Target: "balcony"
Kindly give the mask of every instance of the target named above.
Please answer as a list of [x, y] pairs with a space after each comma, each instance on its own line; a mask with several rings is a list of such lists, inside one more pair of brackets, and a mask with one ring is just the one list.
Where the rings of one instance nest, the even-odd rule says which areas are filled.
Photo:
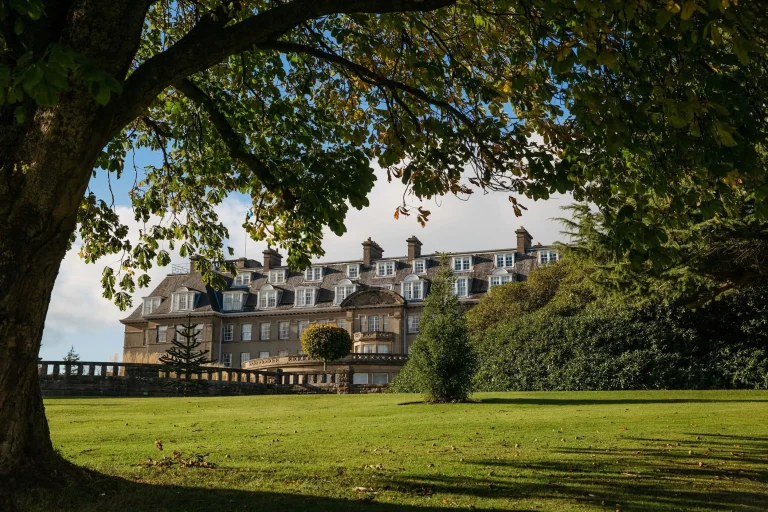
[[373, 332], [360, 332], [354, 333], [353, 338], [353, 342], [374, 342], [378, 341], [385, 342], [393, 342], [395, 338], [395, 333], [392, 332], [377, 331]]

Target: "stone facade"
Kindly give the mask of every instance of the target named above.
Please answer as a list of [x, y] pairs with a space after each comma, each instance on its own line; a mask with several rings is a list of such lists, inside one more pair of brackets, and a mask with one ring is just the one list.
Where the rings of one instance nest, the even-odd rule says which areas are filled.
[[[439, 268], [439, 253], [422, 254], [422, 243], [414, 236], [406, 241], [407, 256], [387, 257], [381, 247], [369, 238], [363, 244], [362, 259], [315, 264], [303, 273], [281, 265], [282, 257], [275, 249], [264, 250], [263, 263], [243, 258], [236, 260], [237, 274], [221, 273], [227, 286], [220, 291], [204, 284], [192, 257], [187, 267], [178, 266], [144, 299], [144, 303], [122, 322], [125, 327], [124, 356], [126, 360], [146, 359], [161, 355], [167, 350], [175, 328], [190, 317], [200, 330], [200, 339], [213, 358], [224, 366], [267, 369], [310, 370], [322, 369], [322, 363], [308, 360], [301, 351], [300, 334], [311, 323], [331, 323], [347, 329], [354, 341], [354, 358], [339, 363], [354, 366], [355, 384], [375, 386], [389, 383], [406, 359], [405, 355], [416, 337], [423, 299], [429, 293], [429, 284]], [[532, 237], [523, 227], [516, 231], [515, 245], [503, 249], [446, 253], [457, 277], [457, 293], [465, 307], [471, 307], [495, 285], [526, 279], [527, 274], [538, 265], [559, 258], [556, 247], [531, 244]]]

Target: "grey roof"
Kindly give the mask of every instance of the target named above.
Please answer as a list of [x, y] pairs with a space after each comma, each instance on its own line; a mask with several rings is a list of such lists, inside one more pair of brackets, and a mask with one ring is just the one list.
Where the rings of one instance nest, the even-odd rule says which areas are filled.
[[[142, 316], [142, 305], [121, 321], [128, 323], [171, 313], [171, 294], [182, 287], [201, 292], [193, 313], [214, 312], [233, 315], [256, 311], [258, 291], [268, 282], [268, 273], [259, 265], [250, 267], [240, 270], [253, 273], [249, 287], [232, 287], [233, 278], [229, 274], [221, 273], [227, 284], [226, 290], [215, 290], [202, 282], [201, 274], [197, 272], [167, 276], [148, 296], [162, 298], [161, 304], [152, 315]], [[323, 280], [314, 282], [306, 281], [303, 272], [291, 271], [284, 266], [272, 268], [286, 270], [286, 283], [271, 285], [280, 290], [278, 307], [268, 311], [325, 309], [335, 307], [333, 303], [336, 285], [342, 280], [347, 278], [347, 263], [356, 264], [355, 260], [336, 263], [318, 263], [311, 265], [323, 267]], [[515, 274], [515, 280], [523, 280], [536, 265], [536, 250], [542, 248], [533, 246], [528, 254], [520, 254], [513, 248], [486, 250], [479, 252], [465, 251], [446, 254], [450, 255], [473, 255], [473, 267], [471, 271], [455, 273], [457, 277], [470, 277], [470, 296], [464, 299], [478, 299], [488, 292], [488, 277], [495, 270], [494, 255], [501, 253], [515, 253], [515, 266], [508, 271]], [[358, 290], [383, 285], [393, 285], [393, 291], [400, 293], [400, 283], [412, 273], [412, 262], [404, 256], [379, 258], [368, 265], [360, 264], [360, 276], [352, 281], [358, 285]], [[235, 312], [222, 312], [223, 292], [230, 290], [249, 291], [244, 310]], [[294, 308], [295, 290], [301, 287], [316, 287], [319, 291], [313, 307]], [[438, 253], [420, 255], [417, 259], [425, 259], [427, 263], [426, 273], [419, 276], [428, 281], [436, 275], [439, 266]], [[396, 261], [396, 271], [393, 277], [375, 277], [376, 262]]]

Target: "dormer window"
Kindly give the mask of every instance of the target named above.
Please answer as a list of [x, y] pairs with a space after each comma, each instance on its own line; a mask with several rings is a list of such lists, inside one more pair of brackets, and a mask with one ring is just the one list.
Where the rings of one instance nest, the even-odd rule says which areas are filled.
[[556, 251], [547, 250], [543, 251], [539, 251], [539, 260], [541, 264], [545, 264], [545, 263], [557, 261], [559, 258], [559, 253]]
[[424, 259], [418, 259], [413, 261], [413, 273], [416, 274], [424, 274], [426, 271], [426, 260]]
[[285, 283], [286, 277], [285, 278], [286, 272], [283, 268], [278, 270], [270, 270], [269, 272], [268, 279], [269, 283], [274, 284], [281, 284]]
[[182, 287], [172, 294], [172, 299], [173, 311], [190, 311], [194, 309], [196, 300], [198, 293], [194, 291], [190, 291], [187, 287]]
[[355, 279], [359, 278], [360, 270], [360, 265], [358, 264], [348, 264], [347, 267], [347, 278], [351, 279]]
[[323, 276], [323, 267], [311, 267], [305, 270], [305, 281], [321, 281]]
[[223, 292], [223, 311], [240, 311], [243, 309], [246, 299], [248, 293], [239, 291], [237, 292]]
[[339, 304], [356, 291], [357, 286], [348, 279], [345, 279], [340, 281], [336, 287], [335, 286], [334, 304]]
[[160, 305], [161, 301], [161, 297], [146, 297], [143, 302], [143, 315], [149, 315], [155, 312]]
[[238, 273], [235, 277], [233, 281], [233, 286], [238, 287], [246, 287], [250, 285], [251, 279], [251, 272], [241, 272], [243, 273]]
[[302, 288], [297, 288], [295, 294], [295, 307], [307, 307], [315, 305], [316, 301], [317, 288], [309, 287], [304, 287]]
[[391, 277], [395, 275], [395, 261], [388, 261], [386, 262], [378, 262], [376, 269], [376, 277]]
[[262, 286], [258, 293], [258, 309], [269, 309], [278, 307], [279, 301], [279, 296], [280, 290], [276, 289], [270, 284], [265, 284], [267, 285]]
[[413, 274], [411, 274], [404, 279], [402, 283], [402, 296], [408, 301], [412, 301], [423, 300], [424, 296], [424, 285], [425, 281], [419, 277]]
[[460, 256], [453, 258], [453, 270], [458, 272], [463, 271], [468, 271], [472, 269], [472, 256]]
[[508, 283], [513, 281], [513, 274], [511, 274], [505, 269], [498, 269], [489, 276], [489, 290], [493, 287]]
[[469, 278], [465, 277], [461, 277], [456, 279], [454, 283], [454, 294], [459, 297], [465, 297], [469, 296]]
[[514, 253], [505, 253], [501, 254], [495, 254], [495, 264], [496, 268], [508, 268], [514, 266]]

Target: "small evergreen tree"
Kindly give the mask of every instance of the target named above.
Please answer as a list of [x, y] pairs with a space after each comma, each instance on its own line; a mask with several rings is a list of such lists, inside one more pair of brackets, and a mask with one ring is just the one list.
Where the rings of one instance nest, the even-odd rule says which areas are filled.
[[[408, 389], [424, 393], [426, 402], [452, 402], [467, 401], [472, 388], [473, 378], [477, 368], [476, 358], [469, 340], [469, 331], [454, 290], [455, 277], [444, 255], [438, 273], [431, 284], [430, 291], [425, 300], [420, 326], [420, 332], [412, 346], [410, 356], [400, 375], [395, 379], [394, 388]], [[401, 387], [399, 381], [404, 381]]]
[[306, 329], [303, 333], [301, 339], [302, 347], [309, 357], [313, 359], [321, 359], [324, 364], [324, 370], [327, 370], [327, 361], [331, 361], [340, 359], [348, 355], [352, 348], [352, 341], [348, 332], [344, 329], [331, 325], [315, 324]]
[[[177, 378], [172, 384], [186, 397], [200, 386], [199, 378], [203, 365], [213, 362], [207, 357], [209, 350], [197, 350], [201, 343], [197, 339], [200, 332], [192, 322], [189, 315], [186, 324], [181, 325], [182, 331], [176, 331], [171, 341], [172, 345], [159, 360], [163, 371], [175, 373]], [[192, 380], [193, 375], [199, 376], [197, 381]]]
[[[63, 361], [71, 364], [79, 362], [80, 358], [80, 354], [75, 351], [73, 345], [65, 356], [64, 355]], [[70, 368], [70, 374], [74, 375], [77, 372], [76, 368]]]

